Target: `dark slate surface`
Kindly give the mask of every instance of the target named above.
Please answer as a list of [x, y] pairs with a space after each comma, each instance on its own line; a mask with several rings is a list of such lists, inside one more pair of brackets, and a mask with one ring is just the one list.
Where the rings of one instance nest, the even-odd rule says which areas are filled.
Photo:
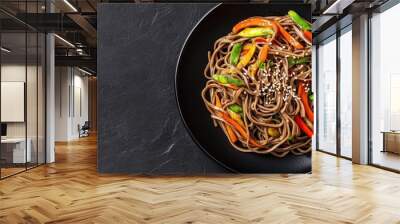
[[197, 22], [214, 4], [100, 4], [98, 14], [98, 112], [99, 127], [98, 140], [98, 171], [102, 173], [131, 173], [156, 175], [169, 174], [200, 174], [229, 172], [220, 166], [195, 145], [183, 126], [175, 100], [174, 83], [175, 69], [179, 53], [186, 37]]

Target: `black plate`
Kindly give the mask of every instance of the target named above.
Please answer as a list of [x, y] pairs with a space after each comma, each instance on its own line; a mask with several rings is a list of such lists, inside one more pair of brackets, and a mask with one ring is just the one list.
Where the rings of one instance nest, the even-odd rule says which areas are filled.
[[296, 4], [287, 5], [255, 4], [221, 4], [210, 11], [197, 25], [189, 35], [182, 49], [177, 65], [175, 85], [176, 95], [181, 115], [188, 132], [201, 149], [225, 167], [235, 172], [250, 173], [305, 173], [311, 171], [311, 152], [307, 154], [299, 156], [289, 154], [283, 158], [278, 158], [271, 155], [260, 155], [253, 153], [245, 153], [238, 151], [232, 147], [221, 129], [214, 127], [210, 115], [205, 106], [202, 100], [201, 95], [202, 88], [205, 86], [206, 80], [203, 75], [203, 71], [207, 63], [207, 52], [212, 49], [215, 40], [224, 35], [229, 33], [234, 24], [243, 19], [254, 16], [266, 16], [275, 15], [280, 16], [284, 15], [291, 9], [295, 10], [301, 15], [310, 21], [311, 14], [310, 5]]

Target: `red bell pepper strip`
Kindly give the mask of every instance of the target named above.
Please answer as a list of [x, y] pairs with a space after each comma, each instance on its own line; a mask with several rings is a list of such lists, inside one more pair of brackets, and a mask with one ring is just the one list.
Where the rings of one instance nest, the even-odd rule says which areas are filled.
[[275, 23], [278, 28], [280, 33], [283, 37], [285, 39], [294, 47], [297, 49], [304, 49], [304, 46], [300, 43], [292, 36], [277, 22], [275, 22]]
[[299, 115], [296, 115], [295, 118], [294, 117], [296, 123], [299, 127], [307, 136], [311, 138], [313, 134], [313, 131], [310, 129]]
[[305, 91], [304, 84], [301, 82], [299, 82], [298, 87], [298, 94], [301, 99], [301, 100], [303, 103], [306, 114], [308, 119], [312, 122], [314, 122], [314, 115], [312, 110], [309, 104], [309, 100], [307, 92]]
[[312, 32], [305, 30], [303, 32], [305, 38], [311, 42], [312, 40]]

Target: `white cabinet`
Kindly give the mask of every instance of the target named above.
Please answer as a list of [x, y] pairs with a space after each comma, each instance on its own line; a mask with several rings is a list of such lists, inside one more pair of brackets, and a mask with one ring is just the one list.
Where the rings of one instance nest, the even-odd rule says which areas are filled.
[[[31, 162], [32, 158], [31, 147], [32, 147], [32, 143], [31, 139], [28, 138], [25, 143], [25, 138], [9, 138], [5, 139], [1, 140], [2, 147], [6, 146], [8, 148], [12, 147], [12, 163], [20, 163]], [[25, 146], [27, 142], [26, 152], [25, 150]]]

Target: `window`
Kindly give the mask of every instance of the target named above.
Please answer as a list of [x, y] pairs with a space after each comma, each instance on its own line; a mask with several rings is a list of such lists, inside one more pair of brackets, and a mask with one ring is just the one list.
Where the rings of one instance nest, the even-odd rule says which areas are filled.
[[393, 169], [400, 170], [400, 104], [399, 95], [400, 97], [400, 70], [398, 58], [398, 52], [400, 52], [400, 47], [398, 44], [399, 30], [393, 27], [398, 27], [398, 21], [400, 21], [400, 4], [399, 4], [379, 14], [374, 14], [371, 20], [371, 95], [370, 99], [371, 139], [372, 143], [371, 154], [371, 162], [376, 165], [387, 167]]
[[318, 56], [317, 60], [318, 66], [318, 87], [317, 91], [318, 121], [318, 131], [317, 138], [318, 143], [317, 147], [320, 150], [332, 153], [336, 153], [336, 135], [337, 130], [336, 125], [336, 76], [336, 36], [333, 36], [318, 46]]
[[[1, 128], [0, 161], [0, 178], [4, 178], [37, 166], [45, 162], [45, 64], [46, 55], [45, 48], [46, 41], [45, 34], [18, 21], [7, 14], [0, 12], [0, 17], [2, 22], [7, 21], [9, 25], [5, 26], [0, 29], [0, 45], [1, 49], [0, 66], [0, 81], [1, 103], [0, 107], [1, 115]], [[21, 10], [21, 15], [24, 13], [39, 13], [43, 12], [41, 5], [44, 5], [45, 1], [38, 1], [22, 2], [17, 3]], [[4, 6], [11, 3], [4, 2]], [[0, 5], [3, 6], [3, 1]]]
[[340, 154], [345, 157], [352, 158], [352, 33], [351, 26], [349, 26], [341, 31], [341, 35], [339, 40], [340, 50], [339, 49], [340, 55]]

